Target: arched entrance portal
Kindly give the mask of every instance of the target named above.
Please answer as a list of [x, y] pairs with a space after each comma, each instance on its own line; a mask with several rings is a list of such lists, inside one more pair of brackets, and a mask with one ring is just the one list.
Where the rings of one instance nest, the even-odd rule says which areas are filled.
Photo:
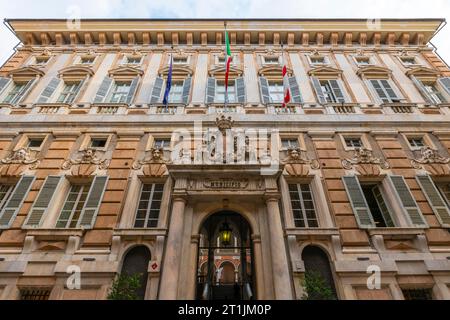
[[206, 220], [202, 227], [200, 234], [197, 274], [197, 298], [203, 300], [223, 299], [224, 300], [249, 300], [254, 299], [253, 260], [253, 250], [250, 227], [247, 221], [240, 215], [234, 212], [224, 211], [213, 215]]

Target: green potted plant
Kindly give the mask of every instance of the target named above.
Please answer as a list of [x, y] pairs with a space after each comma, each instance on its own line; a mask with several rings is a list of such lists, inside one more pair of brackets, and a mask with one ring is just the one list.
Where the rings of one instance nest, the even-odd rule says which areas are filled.
[[141, 285], [141, 280], [142, 274], [135, 274], [131, 275], [123, 274], [119, 274], [113, 282], [112, 286], [108, 295], [108, 300], [140, 300], [137, 294], [137, 290]]
[[320, 273], [315, 271], [306, 271], [304, 280], [302, 284], [305, 290], [305, 292], [302, 298], [304, 300], [337, 300], [333, 290]]

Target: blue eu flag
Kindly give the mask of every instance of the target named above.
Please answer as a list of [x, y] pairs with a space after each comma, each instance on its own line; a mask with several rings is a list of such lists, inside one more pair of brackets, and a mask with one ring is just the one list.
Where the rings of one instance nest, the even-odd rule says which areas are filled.
[[173, 57], [171, 56], [169, 71], [166, 86], [163, 102], [163, 104], [167, 106], [169, 102], [169, 96], [172, 84], [172, 79], [173, 61]]

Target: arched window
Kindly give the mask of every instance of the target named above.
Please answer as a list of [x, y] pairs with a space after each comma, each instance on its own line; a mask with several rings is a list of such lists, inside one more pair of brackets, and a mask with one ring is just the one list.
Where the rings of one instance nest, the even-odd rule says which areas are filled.
[[121, 273], [130, 276], [137, 274], [141, 274], [141, 284], [136, 293], [139, 299], [144, 300], [147, 282], [148, 274], [148, 266], [151, 258], [151, 254], [148, 248], [144, 246], [139, 246], [130, 250], [125, 256], [123, 264]]
[[330, 265], [329, 259], [327, 255], [323, 250], [318, 247], [314, 246], [307, 246], [302, 253], [302, 260], [304, 261], [305, 269], [306, 273], [310, 272], [314, 272], [320, 276], [331, 289], [335, 297], [337, 297], [333, 276]]

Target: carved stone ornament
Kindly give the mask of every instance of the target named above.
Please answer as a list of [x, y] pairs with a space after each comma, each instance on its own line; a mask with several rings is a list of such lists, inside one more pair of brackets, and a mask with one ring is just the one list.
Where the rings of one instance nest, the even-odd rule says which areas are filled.
[[216, 124], [219, 130], [223, 133], [227, 130], [231, 129], [233, 126], [234, 122], [231, 117], [227, 117], [224, 115], [220, 115], [222, 116], [216, 119]]
[[442, 164], [449, 164], [450, 162], [450, 158], [446, 158], [439, 155], [438, 151], [433, 149], [428, 146], [426, 146], [421, 148], [420, 153], [420, 158], [416, 159], [412, 159], [411, 162], [412, 166], [416, 169], [421, 169], [423, 165]]
[[144, 165], [151, 164], [164, 164], [168, 162], [164, 159], [163, 149], [161, 148], [153, 148], [151, 149], [150, 150], [150, 157], [146, 159], [136, 161], [133, 165], [133, 169], [136, 170], [140, 170]]
[[370, 150], [366, 148], [357, 148], [354, 153], [354, 157], [351, 159], [346, 159], [342, 160], [342, 164], [344, 168], [344, 169], [351, 170], [353, 169], [355, 165], [361, 165], [368, 164], [377, 165], [381, 167], [383, 169], [389, 169], [389, 164], [384, 159], [378, 158], [373, 156], [373, 152]]
[[36, 169], [40, 162], [36, 157], [34, 154], [32, 154], [30, 150], [26, 148], [20, 148], [19, 150], [13, 151], [11, 155], [4, 159], [1, 159], [0, 162], [1, 165], [9, 165], [13, 164], [20, 165], [29, 165], [29, 169], [33, 170]]
[[102, 160], [98, 158], [96, 154], [96, 150], [88, 148], [82, 151], [82, 156], [78, 159], [69, 159], [63, 163], [62, 168], [64, 170], [68, 170], [72, 168], [72, 166], [79, 165], [96, 165], [100, 170], [104, 170], [108, 168], [110, 163], [109, 159], [104, 159]]
[[311, 160], [307, 158], [306, 151], [299, 148], [292, 148], [288, 149], [288, 157], [282, 161], [285, 164], [301, 164], [310, 165], [312, 169], [316, 170], [320, 169], [320, 163], [315, 159]]

